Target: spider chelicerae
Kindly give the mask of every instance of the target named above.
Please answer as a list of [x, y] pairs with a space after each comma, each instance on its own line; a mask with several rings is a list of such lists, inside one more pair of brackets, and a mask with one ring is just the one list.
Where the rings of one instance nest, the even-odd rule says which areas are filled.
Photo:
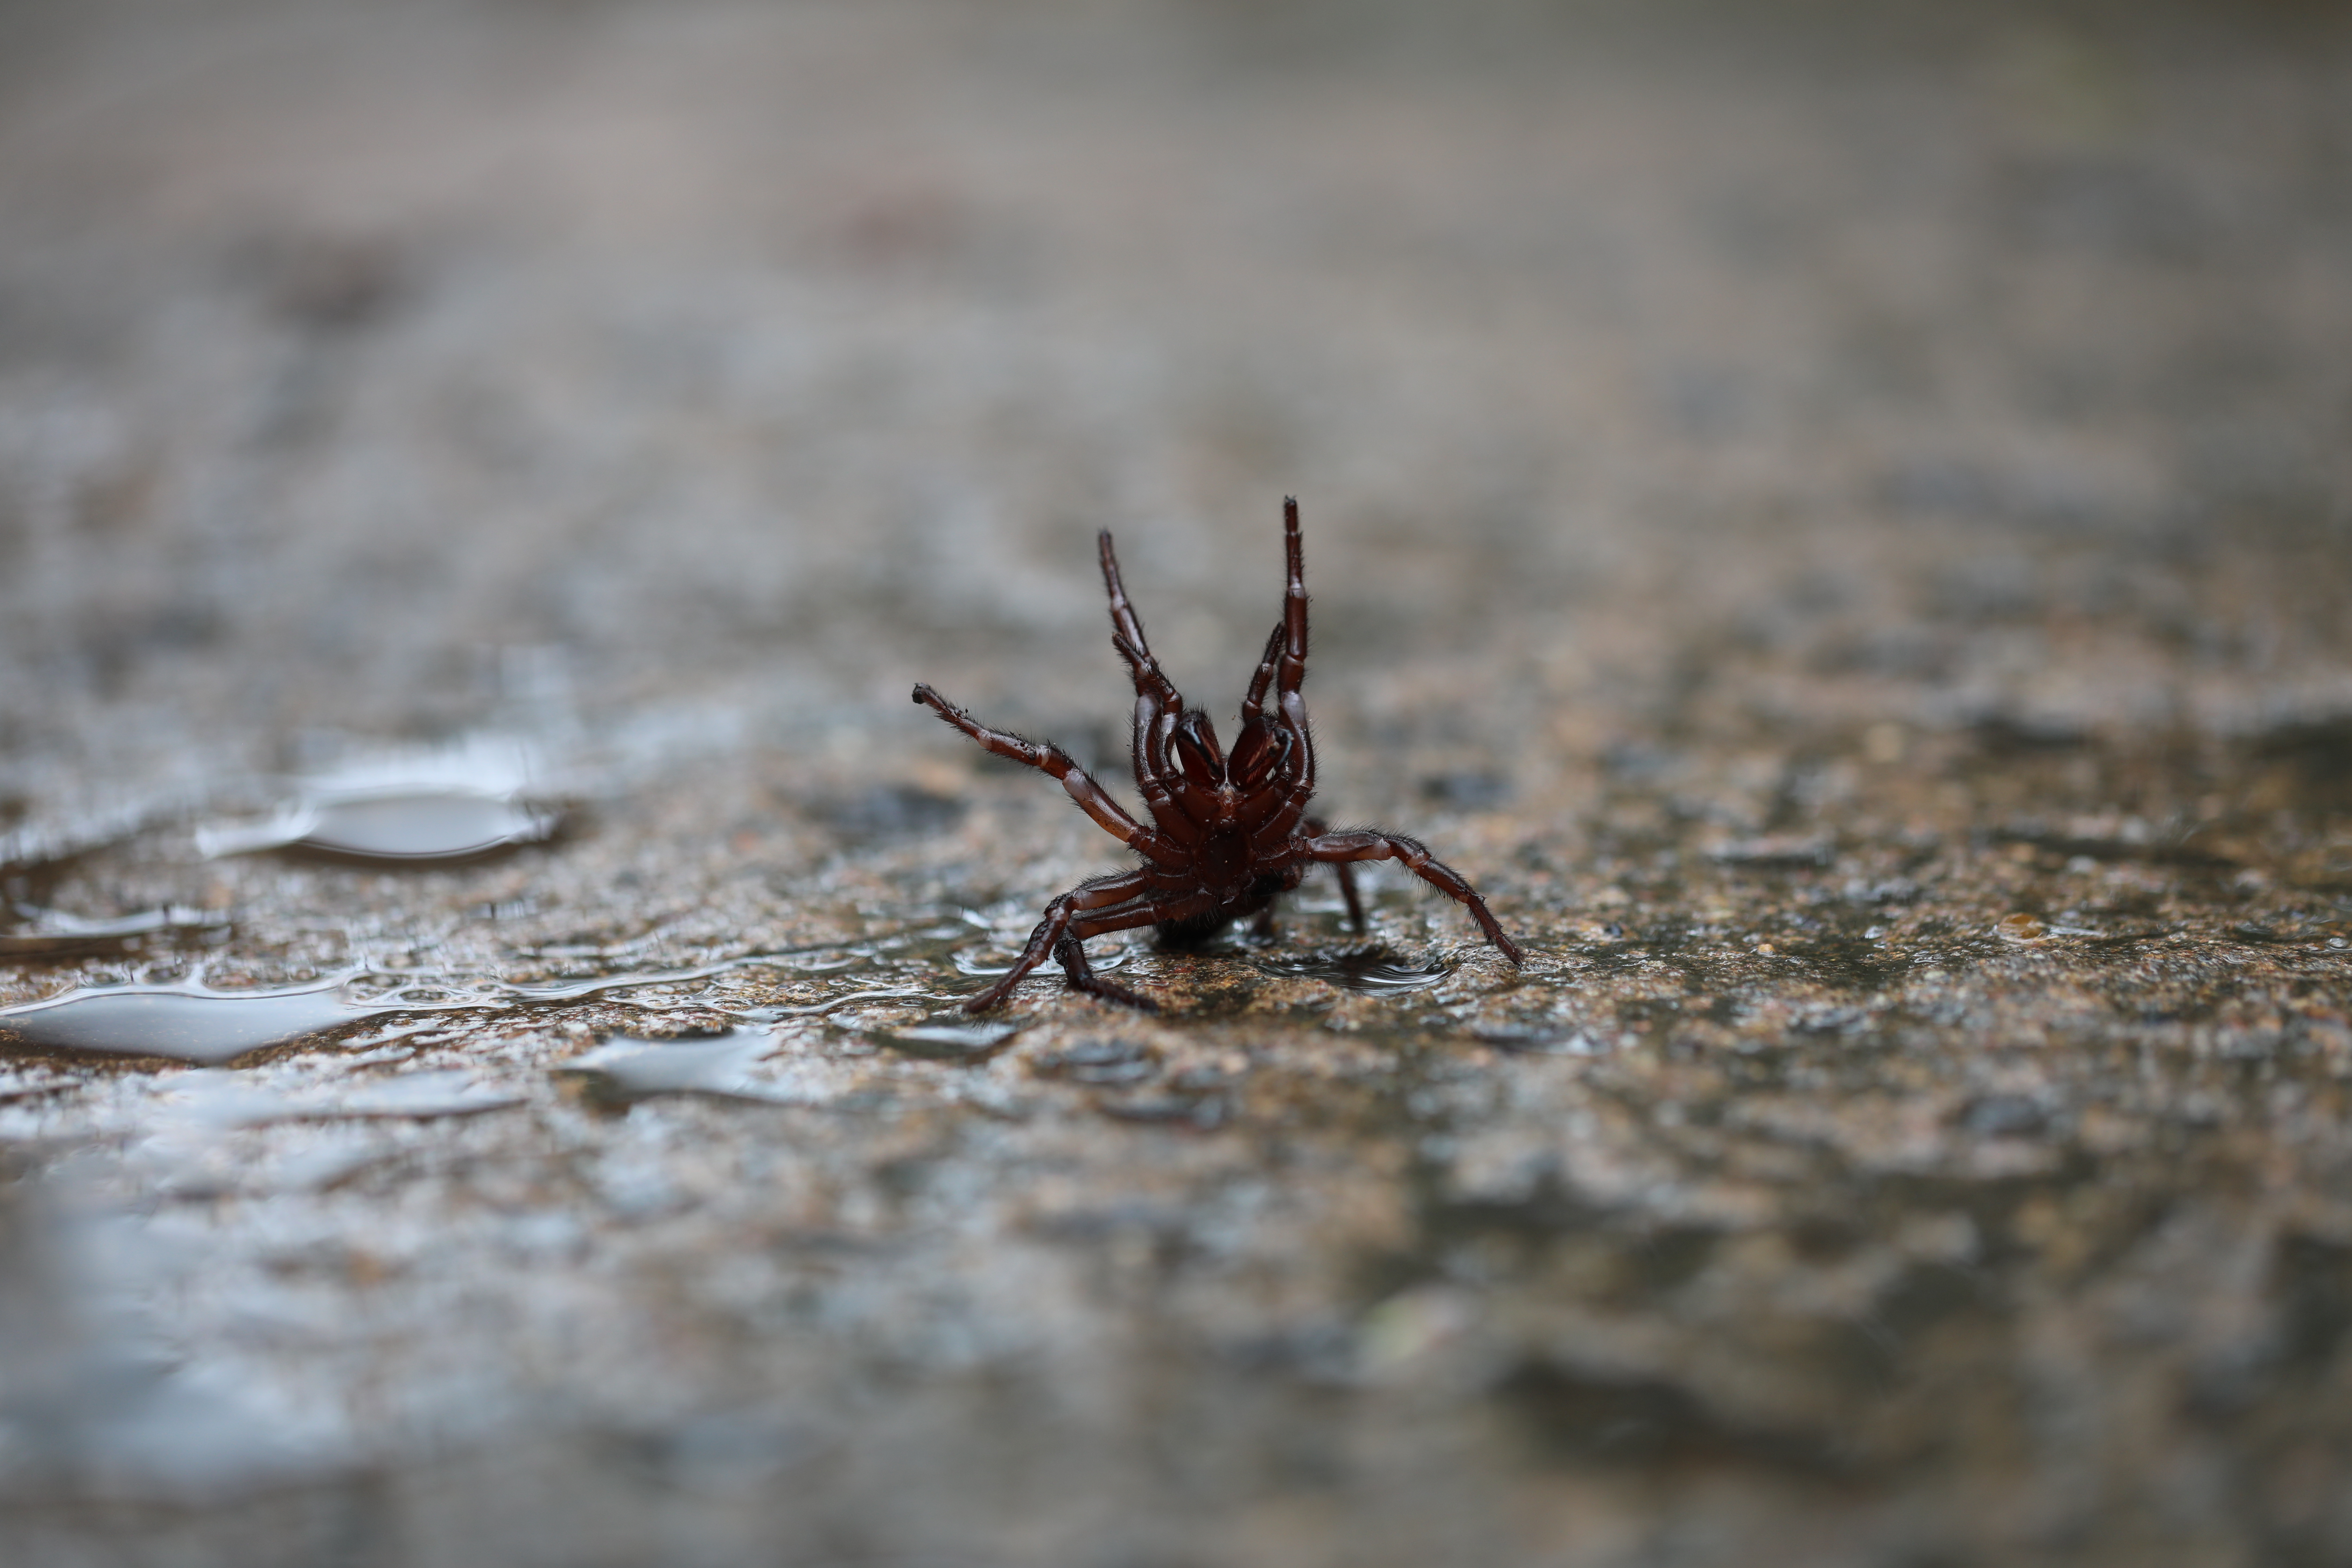
[[1359, 861], [1393, 858], [1464, 905], [1486, 936], [1516, 966], [1525, 957], [1468, 881], [1409, 837], [1367, 829], [1333, 831], [1306, 812], [1316, 787], [1316, 757], [1301, 691], [1307, 651], [1308, 622], [1297, 504], [1285, 500], [1286, 587], [1283, 620], [1273, 629], [1240, 709], [1241, 726], [1231, 753], [1223, 752], [1206, 712], [1189, 707], [1153, 658], [1122, 584], [1109, 531], [1097, 541], [1117, 649], [1130, 669], [1136, 696], [1130, 765], [1152, 826], [1139, 824], [1061, 749], [985, 726], [922, 683], [911, 695], [989, 752], [1051, 774], [1087, 816], [1139, 856], [1144, 864], [1127, 872], [1091, 879], [1051, 900], [1018, 961], [1001, 979], [964, 1005], [972, 1013], [994, 1008], [1049, 954], [1058, 961], [1076, 991], [1149, 1011], [1158, 1010], [1151, 999], [1095, 975], [1081, 944], [1090, 936], [1152, 925], [1165, 945], [1196, 945], [1238, 918], [1255, 917], [1258, 934], [1271, 934], [1273, 900], [1299, 886], [1311, 863], [1333, 864], [1355, 929], [1366, 923], [1349, 866]]

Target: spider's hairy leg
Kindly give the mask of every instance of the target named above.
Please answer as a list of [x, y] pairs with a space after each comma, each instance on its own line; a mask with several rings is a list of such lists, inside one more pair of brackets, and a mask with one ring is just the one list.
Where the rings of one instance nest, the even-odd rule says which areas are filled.
[[1167, 747], [1182, 717], [1182, 700], [1160, 672], [1148, 650], [1139, 649], [1120, 632], [1113, 632], [1114, 646], [1135, 674], [1137, 699], [1131, 739], [1131, 765], [1146, 806], [1162, 833], [1187, 846], [1198, 842], [1199, 831], [1194, 819], [1209, 809], [1196, 788], [1170, 763]]
[[[1155, 781], [1166, 774], [1163, 731], [1171, 728], [1185, 708], [1184, 700], [1150, 652], [1138, 616], [1124, 589], [1111, 533], [1107, 529], [1098, 532], [1098, 554], [1112, 620], [1114, 647], [1129, 667], [1139, 700], [1135, 738], [1137, 775], [1142, 780], [1147, 766]], [[1148, 724], [1144, 717], [1147, 703], [1152, 711]]]
[[1098, 531], [1098, 557], [1112, 620], [1114, 647], [1129, 668], [1137, 698], [1131, 733], [1131, 767], [1147, 809], [1162, 833], [1189, 845], [1199, 837], [1193, 820], [1204, 810], [1203, 802], [1190, 798], [1198, 794], [1170, 764], [1166, 749], [1183, 711], [1185, 701], [1150, 652], [1140, 623], [1124, 588], [1111, 532]]
[[1351, 863], [1347, 861], [1331, 862], [1339, 885], [1351, 927], [1360, 933], [1367, 930], [1367, 919], [1360, 896]]
[[1309, 858], [1333, 864], [1391, 858], [1401, 862], [1415, 874], [1463, 904], [1486, 936], [1516, 966], [1524, 963], [1525, 952], [1502, 930], [1482, 898], [1466, 879], [1437, 859], [1418, 841], [1406, 837], [1363, 830], [1320, 835], [1304, 839], [1299, 847]]
[[1051, 954], [1069, 927], [1075, 912], [1120, 905], [1152, 889], [1160, 880], [1151, 872], [1140, 869], [1123, 874], [1093, 879], [1048, 900], [1042, 918], [1013, 967], [993, 984], [964, 1004], [965, 1010], [975, 1013], [986, 1012], [1000, 1004], [1029, 973]]
[[1125, 647], [1121, 650], [1134, 674], [1139, 692], [1144, 689], [1147, 679], [1155, 685], [1155, 692], [1164, 708], [1180, 711], [1184, 703], [1152, 658], [1142, 628], [1124, 589], [1110, 532], [1106, 529], [1098, 532], [1098, 555], [1113, 622], [1115, 645], [1124, 638]]
[[1055, 949], [1055, 957], [1062, 963], [1072, 989], [1147, 1012], [1160, 1012], [1159, 1003], [1140, 994], [1097, 977], [1083, 951], [1083, 941], [1094, 935], [1202, 914], [1215, 907], [1215, 897], [1206, 894], [1184, 895], [1171, 891], [1157, 899], [1145, 894], [1129, 904], [1072, 920]]
[[945, 700], [925, 683], [913, 688], [912, 701], [931, 707], [944, 721], [966, 734], [988, 752], [1038, 769], [1055, 778], [1073, 800], [1097, 825], [1151, 860], [1163, 865], [1181, 864], [1183, 857], [1160, 834], [1141, 826], [1063, 751], [1050, 742], [1040, 743], [980, 724], [961, 709]]
[[[1306, 810], [1317, 787], [1316, 762], [1310, 735], [1303, 726], [1303, 709], [1301, 728], [1297, 731], [1304, 743], [1293, 746], [1285, 761], [1286, 782], [1281, 791], [1274, 794], [1274, 803], [1267, 815], [1249, 833], [1254, 846], [1273, 847], [1284, 844], [1308, 821]], [[1302, 829], [1310, 837], [1317, 830], [1310, 826]]]
[[[1339, 881], [1350, 923], [1354, 930], [1360, 932], [1367, 929], [1367, 919], [1362, 906], [1350, 860], [1329, 861]], [[1315, 817], [1303, 817], [1298, 826], [1302, 834], [1310, 839], [1320, 838], [1328, 832], [1328, 825]]]
[[1300, 689], [1304, 678], [1308, 642], [1307, 597], [1303, 582], [1303, 551], [1296, 498], [1285, 498], [1286, 586], [1283, 637], [1276, 663], [1275, 688], [1281, 726], [1292, 741], [1292, 755], [1286, 762], [1289, 782], [1287, 796], [1276, 813], [1253, 835], [1262, 840], [1287, 837], [1300, 819], [1316, 786], [1317, 766], [1311, 734]]
[[[1367, 929], [1367, 921], [1350, 861], [1328, 861], [1338, 879], [1351, 927], [1360, 932]], [[1269, 899], [1252, 924], [1252, 934], [1261, 939], [1273, 937], [1276, 932], [1275, 900]], [[1327, 825], [1314, 817], [1304, 817], [1298, 825], [1302, 837], [1311, 839], [1328, 833]], [[1286, 886], [1279, 891], [1293, 891], [1305, 875], [1305, 866], [1295, 865], [1285, 876]]]
[[1244, 826], [1254, 827], [1277, 809], [1286, 791], [1275, 782], [1274, 773], [1295, 759], [1295, 748], [1289, 744], [1286, 731], [1267, 723], [1264, 711], [1265, 698], [1275, 676], [1286, 636], [1286, 626], [1278, 624], [1273, 630], [1240, 708], [1240, 725], [1228, 762], [1228, 778], [1253, 797], [1250, 809], [1243, 814]]
[[1303, 547], [1297, 499], [1285, 498], [1286, 588], [1284, 612], [1285, 641], [1276, 685], [1277, 693], [1286, 698], [1297, 693], [1302, 685], [1308, 647], [1307, 596], [1303, 583]]
[[1087, 959], [1079, 937], [1066, 933], [1055, 946], [1053, 956], [1062, 965], [1071, 990], [1149, 1013], [1158, 1013], [1160, 1005], [1146, 995], [1097, 976]]
[[1265, 698], [1275, 678], [1287, 638], [1287, 624], [1278, 623], [1272, 630], [1260, 661], [1239, 710], [1244, 729], [1254, 720], [1261, 720]]
[[[992, 985], [963, 1005], [967, 1012], [982, 1013], [1001, 1004], [1030, 972], [1056, 952], [1066, 936], [1081, 942], [1087, 935], [1154, 922], [1159, 908], [1172, 901], [1199, 902], [1202, 896], [1189, 897], [1170, 887], [1170, 879], [1147, 869], [1092, 879], [1050, 900], [1015, 964]], [[1086, 911], [1103, 910], [1108, 914], [1085, 918]]]

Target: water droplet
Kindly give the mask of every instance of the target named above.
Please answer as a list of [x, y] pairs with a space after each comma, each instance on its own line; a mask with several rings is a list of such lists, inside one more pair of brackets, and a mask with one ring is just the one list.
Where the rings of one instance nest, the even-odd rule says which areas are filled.
[[76, 990], [66, 996], [29, 1006], [0, 1010], [0, 1042], [21, 1049], [167, 1057], [206, 1064], [224, 1062], [255, 1049], [299, 1039], [382, 1011], [349, 1003], [338, 986], [294, 992], [245, 994], [207, 992], [192, 987], [137, 987]]
[[2023, 912], [2013, 912], [2002, 918], [1993, 927], [1994, 934], [2005, 941], [2021, 943], [2038, 942], [2049, 935], [2049, 928], [2038, 917]]

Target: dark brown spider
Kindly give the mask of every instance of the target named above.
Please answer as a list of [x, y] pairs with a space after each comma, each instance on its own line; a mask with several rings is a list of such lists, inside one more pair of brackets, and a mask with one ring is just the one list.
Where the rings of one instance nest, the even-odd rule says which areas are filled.
[[1273, 630], [1240, 710], [1241, 726], [1231, 755], [1223, 754], [1206, 712], [1187, 706], [1153, 658], [1123, 588], [1108, 531], [1097, 541], [1117, 648], [1131, 671], [1136, 694], [1131, 767], [1154, 826], [1140, 826], [1060, 749], [984, 726], [923, 684], [911, 696], [991, 752], [1047, 772], [1097, 824], [1135, 850], [1146, 863], [1127, 873], [1093, 879], [1051, 900], [1016, 964], [1000, 980], [964, 1005], [974, 1013], [994, 1007], [1050, 953], [1061, 963], [1075, 990], [1147, 1010], [1157, 1010], [1150, 999], [1096, 976], [1081, 946], [1092, 935], [1150, 925], [1171, 945], [1196, 944], [1236, 919], [1255, 915], [1260, 934], [1271, 933], [1273, 900], [1299, 886], [1311, 862], [1334, 864], [1356, 929], [1365, 922], [1349, 865], [1361, 860], [1395, 859], [1465, 906], [1486, 937], [1517, 965], [1525, 958], [1469, 883], [1411, 837], [1369, 830], [1332, 832], [1305, 812], [1316, 784], [1315, 753], [1302, 697], [1308, 627], [1297, 506], [1285, 500], [1286, 580], [1283, 620]]

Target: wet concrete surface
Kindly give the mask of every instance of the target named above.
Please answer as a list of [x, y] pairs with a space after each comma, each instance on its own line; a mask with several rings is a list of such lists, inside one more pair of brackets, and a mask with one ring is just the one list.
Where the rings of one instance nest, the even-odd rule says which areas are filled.
[[[2331, 1564], [2352, 1559], [2352, 39], [2327, 9], [1382, 6], [107, 4], [0, 9], [0, 1547], [13, 1563], [1349, 1564]], [[1091, 539], [1112, 526], [1157, 653], [1226, 724], [1279, 600], [1281, 497], [1304, 503], [1324, 811], [1416, 834], [1478, 884], [1531, 957], [1514, 971], [1447, 901], [1373, 867], [1367, 932], [1312, 879], [1275, 933], [1181, 953], [1098, 937], [1097, 967], [1165, 1004], [1151, 1016], [1068, 995], [1050, 965], [988, 1021], [958, 1009], [1010, 965], [1045, 898], [1121, 858], [1047, 781], [982, 757], [906, 700], [913, 681], [1071, 752], [1121, 793], [1129, 696], [1107, 637]]]

